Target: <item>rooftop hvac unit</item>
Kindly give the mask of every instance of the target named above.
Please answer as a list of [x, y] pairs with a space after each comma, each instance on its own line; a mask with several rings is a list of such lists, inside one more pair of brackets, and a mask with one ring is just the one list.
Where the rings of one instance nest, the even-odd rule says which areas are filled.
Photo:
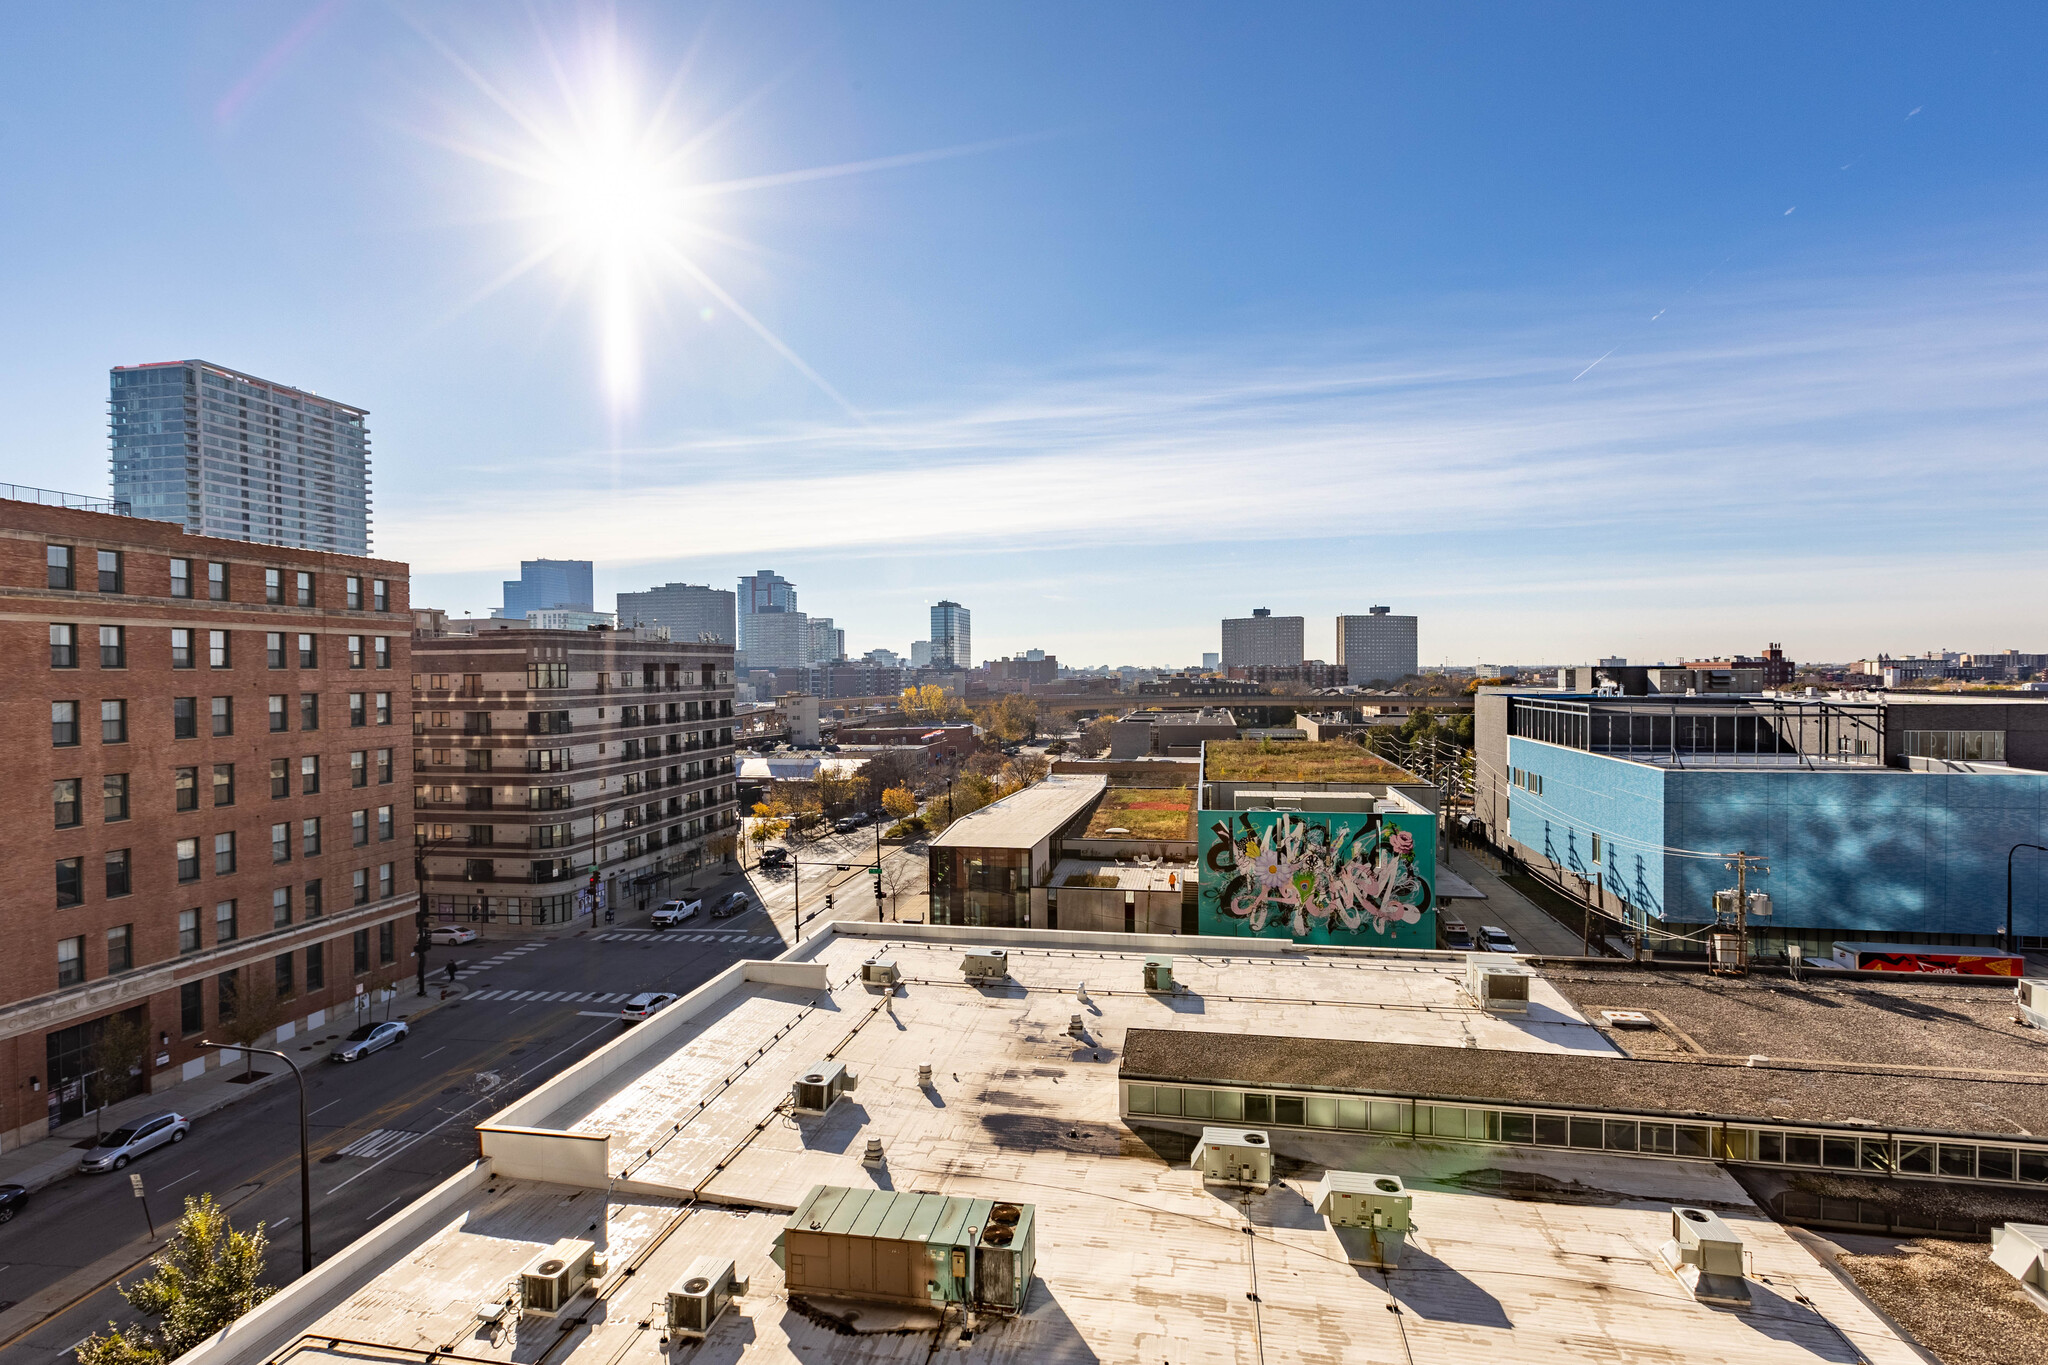
[[560, 1312], [579, 1292], [589, 1272], [595, 1249], [594, 1243], [584, 1239], [563, 1238], [527, 1266], [519, 1276], [524, 1312], [551, 1315]]
[[800, 1075], [792, 1086], [792, 1107], [799, 1112], [824, 1113], [843, 1095], [856, 1089], [857, 1077], [840, 1063], [820, 1060]]
[[789, 1293], [944, 1309], [956, 1305], [1005, 1315], [1023, 1312], [1035, 1270], [1035, 1206], [988, 1199], [815, 1185], [784, 1225], [771, 1256], [782, 1268]]
[[1412, 1197], [1397, 1176], [1330, 1170], [1316, 1186], [1312, 1203], [1342, 1245], [1350, 1264], [1389, 1269], [1399, 1265], [1407, 1234], [1413, 1230]]
[[1484, 1010], [1506, 1013], [1524, 1013], [1528, 1010], [1532, 972], [1504, 964], [1500, 955], [1491, 953], [1471, 953], [1466, 958], [1465, 991]]
[[894, 987], [900, 979], [900, 973], [896, 963], [891, 959], [875, 958], [863, 962], [861, 968], [861, 979], [864, 984], [886, 987]]
[[2048, 978], [2023, 978], [2016, 984], [2015, 997], [2018, 1012], [2023, 1023], [2037, 1029], [2048, 1029]]
[[975, 1252], [974, 1303], [980, 1311], [1011, 1315], [1022, 1313], [1029, 1292], [1035, 1258], [1035, 1205], [996, 1201], [988, 1211]]
[[1173, 958], [1169, 955], [1149, 955], [1144, 959], [1143, 970], [1144, 989], [1148, 992], [1172, 993], [1177, 989], [1173, 976]]
[[1993, 1264], [2015, 1278], [2039, 1307], [2048, 1310], [2048, 1225], [2008, 1223], [1992, 1229], [1990, 1258]]
[[1007, 952], [1000, 948], [977, 948], [968, 950], [963, 954], [962, 965], [963, 976], [970, 981], [1003, 981], [1008, 979]]
[[687, 1267], [683, 1280], [667, 1294], [667, 1326], [673, 1334], [699, 1339], [707, 1334], [735, 1297], [746, 1293], [747, 1281], [736, 1274], [733, 1259], [708, 1256], [698, 1258]]
[[1205, 1185], [1212, 1183], [1253, 1187], [1269, 1187], [1272, 1177], [1272, 1154], [1267, 1134], [1259, 1130], [1245, 1130], [1205, 1126], [1191, 1156], [1191, 1163]]
[[1738, 1235], [1717, 1215], [1709, 1210], [1675, 1205], [1671, 1208], [1673, 1236], [1660, 1249], [1660, 1256], [1697, 1301], [1745, 1307], [1752, 1301], [1745, 1279], [1743, 1247]]

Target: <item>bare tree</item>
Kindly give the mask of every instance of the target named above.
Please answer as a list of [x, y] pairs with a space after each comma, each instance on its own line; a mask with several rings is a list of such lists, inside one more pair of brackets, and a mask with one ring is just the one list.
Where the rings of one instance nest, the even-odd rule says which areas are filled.
[[92, 1070], [87, 1089], [95, 1105], [96, 1133], [99, 1129], [99, 1114], [105, 1107], [126, 1098], [131, 1091], [133, 1079], [146, 1062], [147, 1033], [134, 1010], [108, 1017], [90, 1052]]
[[[232, 977], [223, 978], [222, 1019], [220, 1030], [228, 1042], [252, 1048], [282, 1021], [284, 1009], [273, 982], [265, 979], [257, 969], [264, 964], [258, 963], [246, 965]], [[253, 1053], [244, 1050], [245, 1079], [253, 1079]]]

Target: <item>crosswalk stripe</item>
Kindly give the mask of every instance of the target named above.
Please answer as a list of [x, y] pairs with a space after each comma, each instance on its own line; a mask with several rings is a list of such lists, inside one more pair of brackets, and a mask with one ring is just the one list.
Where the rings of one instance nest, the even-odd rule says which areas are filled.
[[339, 1150], [340, 1155], [367, 1158], [384, 1156], [403, 1148], [423, 1135], [414, 1132], [391, 1129], [377, 1129], [367, 1134]]

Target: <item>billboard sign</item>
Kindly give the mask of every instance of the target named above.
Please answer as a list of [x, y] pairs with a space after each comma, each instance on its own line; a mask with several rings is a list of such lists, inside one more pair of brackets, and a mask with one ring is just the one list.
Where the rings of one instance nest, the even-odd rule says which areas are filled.
[[1403, 812], [1336, 811], [1216, 810], [1200, 814], [1199, 923], [1201, 934], [1286, 938], [1296, 941], [1356, 946], [1435, 948], [1436, 827], [1433, 815]]

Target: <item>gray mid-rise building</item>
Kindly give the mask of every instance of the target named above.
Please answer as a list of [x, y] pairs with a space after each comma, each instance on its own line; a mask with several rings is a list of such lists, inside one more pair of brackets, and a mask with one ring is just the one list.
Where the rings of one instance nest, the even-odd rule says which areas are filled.
[[1225, 618], [1221, 624], [1221, 666], [1225, 669], [1260, 667], [1298, 667], [1304, 660], [1305, 619], [1299, 616], [1275, 617], [1267, 608], [1259, 608], [1246, 618]]
[[1367, 615], [1341, 615], [1336, 618], [1336, 660], [1350, 684], [1361, 685], [1376, 682], [1392, 683], [1419, 672], [1417, 617], [1410, 615], [1393, 615], [1387, 606], [1373, 606]]
[[735, 591], [681, 583], [671, 583], [639, 592], [617, 593], [617, 613], [620, 626], [644, 625], [669, 627], [672, 640], [688, 642], [711, 641], [728, 645], [737, 644], [736, 599]]
[[594, 612], [593, 561], [542, 559], [522, 562], [520, 579], [503, 581], [503, 617], [523, 621], [531, 611], [554, 609], [585, 612]]
[[116, 367], [110, 373], [110, 426], [113, 496], [136, 516], [178, 523], [193, 534], [360, 555], [369, 552], [369, 441], [365, 410], [205, 361], [191, 360]]

